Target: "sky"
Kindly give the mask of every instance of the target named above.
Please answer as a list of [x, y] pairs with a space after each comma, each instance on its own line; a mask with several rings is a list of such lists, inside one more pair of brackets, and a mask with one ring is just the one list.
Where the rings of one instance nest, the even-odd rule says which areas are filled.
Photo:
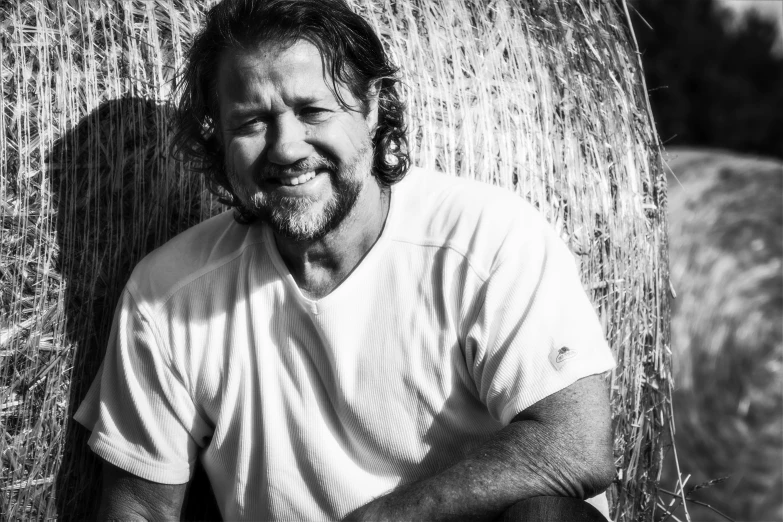
[[742, 13], [749, 10], [754, 9], [766, 17], [777, 22], [778, 28], [778, 39], [775, 48], [779, 53], [783, 53], [783, 0], [719, 0], [720, 3], [737, 13]]
[[752, 9], [754, 9], [770, 19], [776, 20], [779, 28], [779, 43], [783, 42], [783, 0], [720, 0], [721, 3], [732, 10], [739, 13]]
[[772, 18], [776, 18], [779, 23], [783, 23], [783, 0], [721, 0], [724, 5], [734, 10], [741, 11], [749, 9], [756, 9], [759, 11]]

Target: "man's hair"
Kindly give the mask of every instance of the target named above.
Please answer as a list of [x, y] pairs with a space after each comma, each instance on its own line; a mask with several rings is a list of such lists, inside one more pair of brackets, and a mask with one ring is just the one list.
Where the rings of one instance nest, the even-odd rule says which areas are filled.
[[378, 89], [378, 127], [372, 141], [374, 150], [373, 174], [381, 184], [388, 186], [402, 179], [410, 165], [404, 118], [405, 107], [397, 91], [398, 69], [390, 60], [375, 32], [363, 18], [351, 10], [344, 0], [225, 0], [207, 12], [205, 25], [195, 38], [187, 54], [186, 65], [180, 76], [178, 88], [178, 105], [174, 114], [175, 132], [172, 143], [172, 152], [183, 160], [192, 161], [195, 168], [205, 175], [210, 190], [221, 197], [222, 202], [237, 209], [241, 217], [252, 220], [231, 187], [224, 163], [224, 150], [216, 134], [220, 132], [217, 95], [217, 73], [222, 52], [232, 49], [253, 49], [264, 43], [290, 44], [301, 39], [312, 43], [322, 55], [325, 77], [331, 75], [331, 88], [341, 105], [348, 110], [353, 110], [339, 94], [338, 84], [345, 85], [362, 105], [361, 110], [365, 111], [374, 86]]

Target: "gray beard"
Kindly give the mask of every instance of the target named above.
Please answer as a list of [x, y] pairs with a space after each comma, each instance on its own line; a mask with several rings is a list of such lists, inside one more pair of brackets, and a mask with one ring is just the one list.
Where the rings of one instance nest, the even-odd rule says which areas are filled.
[[316, 203], [309, 198], [282, 197], [273, 199], [269, 198], [264, 206], [260, 208], [250, 208], [251, 212], [264, 222], [268, 223], [275, 233], [295, 241], [312, 241], [320, 239], [339, 226], [350, 213], [355, 205], [362, 187], [361, 181], [355, 179], [338, 181], [334, 175], [330, 174], [333, 180], [334, 196], [327, 204], [319, 215], [315, 216], [310, 214], [310, 208]]
[[[325, 205], [321, 213], [313, 215], [311, 209], [317, 202], [309, 198], [272, 196], [265, 194], [249, 194], [241, 184], [235, 183], [236, 177], [232, 173], [229, 177], [236, 192], [247, 211], [269, 225], [275, 233], [295, 241], [311, 241], [320, 239], [339, 226], [352, 211], [365, 182], [371, 182], [372, 176], [364, 175], [372, 169], [372, 146], [368, 139], [365, 147], [359, 151], [353, 163], [344, 166], [341, 172], [337, 172], [337, 166], [331, 161], [324, 159], [315, 162], [303, 161], [312, 168], [316, 167], [311, 163], [322, 163], [327, 166], [333, 189], [333, 197]], [[262, 176], [273, 176], [280, 167], [268, 165], [269, 172]], [[230, 172], [230, 165], [226, 165]]]

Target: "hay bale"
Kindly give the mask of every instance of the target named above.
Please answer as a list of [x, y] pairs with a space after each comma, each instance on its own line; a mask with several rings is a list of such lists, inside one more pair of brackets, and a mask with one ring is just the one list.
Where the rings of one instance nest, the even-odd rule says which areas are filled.
[[[669, 179], [670, 197], [671, 279], [677, 294], [672, 310], [672, 349], [674, 358], [676, 439], [680, 468], [689, 477], [688, 487], [729, 476], [727, 480], [694, 493], [693, 498], [708, 503], [737, 520], [783, 520], [783, 468], [783, 397], [779, 391], [783, 369], [783, 247], [783, 162], [710, 150], [673, 149], [669, 151], [672, 174]], [[716, 516], [705, 508], [692, 504], [688, 508], [694, 521]], [[672, 490], [676, 481], [674, 470], [668, 468], [663, 486]]]
[[[0, 195], [3, 230], [0, 402], [6, 429], [2, 439], [3, 510], [10, 518], [87, 517], [95, 501], [94, 460], [84, 446], [85, 431], [68, 420], [95, 372], [102, 353], [116, 297], [137, 259], [182, 229], [219, 210], [200, 183], [167, 157], [166, 101], [171, 91], [169, 82], [203, 14], [203, 4], [180, 0], [51, 2], [26, 0], [2, 7], [2, 94], [6, 103], [0, 135]], [[613, 407], [618, 478], [610, 493], [615, 520], [652, 519], [662, 452], [660, 435], [666, 428], [669, 406], [665, 185], [636, 57], [625, 31], [627, 12], [604, 0], [470, 1], [428, 0], [354, 0], [355, 7], [375, 25], [403, 70], [414, 162], [503, 186], [538, 205], [578, 255], [584, 280], [599, 311], [619, 364], [613, 376]]]

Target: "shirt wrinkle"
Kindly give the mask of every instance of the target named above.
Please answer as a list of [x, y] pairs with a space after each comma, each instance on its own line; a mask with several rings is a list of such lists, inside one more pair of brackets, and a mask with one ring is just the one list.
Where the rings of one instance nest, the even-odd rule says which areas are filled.
[[[139, 302], [130, 290], [129, 297], [133, 302], [138, 313], [140, 319], [148, 325], [151, 333], [157, 342], [157, 346], [149, 349], [158, 349], [160, 354], [164, 357], [164, 361], [169, 372], [182, 386], [187, 392], [192, 404], [194, 413], [200, 418], [196, 419], [206, 425], [211, 425], [211, 422], [206, 422], [204, 418], [199, 411], [200, 407], [195, 397], [191, 379], [185, 380], [184, 377], [185, 373], [177, 365], [170, 346], [161, 333], [154, 315], [149, 314], [149, 309], [144, 302]], [[200, 441], [196, 441], [200, 445]]]

